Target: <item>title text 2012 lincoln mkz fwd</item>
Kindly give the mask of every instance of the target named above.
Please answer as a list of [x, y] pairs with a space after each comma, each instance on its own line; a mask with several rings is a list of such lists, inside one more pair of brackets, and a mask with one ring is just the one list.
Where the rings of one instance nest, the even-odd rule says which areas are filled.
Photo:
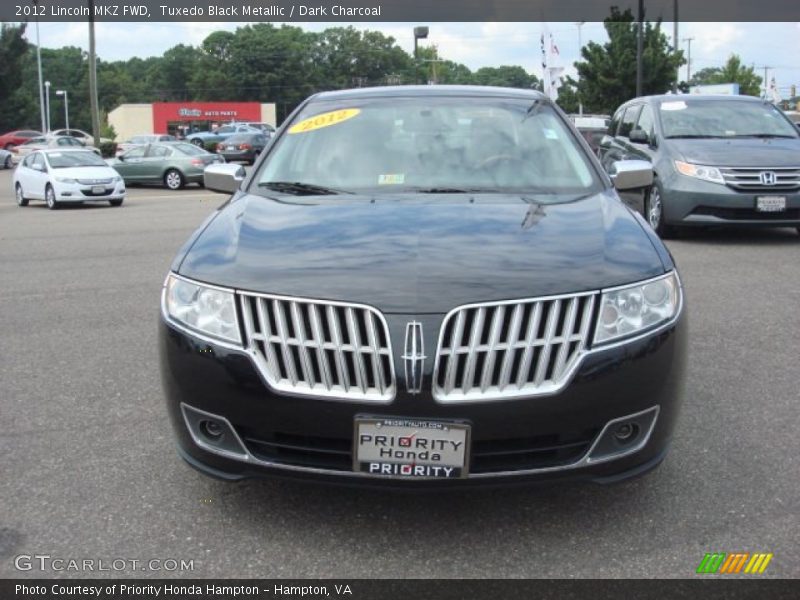
[[609, 482], [645, 472], [665, 457], [681, 400], [687, 330], [682, 284], [671, 256], [647, 224], [620, 201], [616, 189], [647, 188], [653, 181], [648, 162], [617, 161], [608, 176], [561, 111], [540, 93], [509, 89], [437, 86], [381, 88], [322, 93], [304, 102], [287, 120], [250, 174], [237, 165], [216, 165], [206, 168], [205, 187], [234, 194], [189, 239], [174, 260], [163, 289], [160, 340], [163, 383], [182, 458], [201, 471], [227, 480], [268, 474], [396, 486], [447, 486], [570, 478]]

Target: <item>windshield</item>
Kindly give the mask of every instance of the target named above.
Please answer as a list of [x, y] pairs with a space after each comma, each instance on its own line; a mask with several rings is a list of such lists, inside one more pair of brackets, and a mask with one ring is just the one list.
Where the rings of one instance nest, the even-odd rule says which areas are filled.
[[554, 109], [540, 100], [530, 99], [442, 97], [431, 96], [411, 98], [362, 99], [358, 101], [312, 103], [287, 127], [265, 164], [254, 178], [250, 191], [267, 195], [275, 193], [332, 193], [382, 193], [425, 192], [438, 193], [483, 192], [542, 193], [556, 201], [598, 191], [603, 188], [589, 159], [571, 131]]
[[86, 152], [75, 152], [53, 153], [48, 153], [47, 156], [50, 166], [55, 169], [64, 168], [107, 166], [103, 159], [94, 153], [88, 151]]
[[726, 100], [702, 100], [682, 99], [661, 102], [659, 111], [664, 135], [668, 138], [693, 137], [785, 137], [797, 138], [799, 134], [775, 107], [765, 102]]

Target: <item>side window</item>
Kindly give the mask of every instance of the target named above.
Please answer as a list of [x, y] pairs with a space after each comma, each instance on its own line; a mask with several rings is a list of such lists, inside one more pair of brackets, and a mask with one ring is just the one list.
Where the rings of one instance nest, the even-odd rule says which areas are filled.
[[140, 158], [144, 157], [146, 146], [141, 146], [133, 149], [124, 154], [126, 158]]
[[640, 105], [633, 105], [626, 109], [621, 122], [618, 135], [622, 137], [628, 137], [637, 119], [640, 107]]
[[43, 157], [40, 153], [36, 153], [33, 158], [32, 163], [33, 168], [40, 168], [43, 172], [45, 169], [45, 165]]
[[619, 108], [614, 115], [611, 121], [608, 125], [608, 129], [607, 134], [612, 137], [616, 136], [619, 125], [624, 110]]
[[217, 129], [216, 133], [221, 134], [227, 134], [232, 133], [234, 132], [234, 128], [230, 126], [224, 126]]
[[161, 158], [165, 157], [169, 155], [169, 149], [164, 146], [151, 146], [147, 154], [148, 157], [153, 158]]
[[30, 154], [24, 159], [23, 164], [26, 167], [30, 168], [36, 156], [35, 154]]
[[58, 138], [57, 141], [57, 145], [62, 146], [66, 146], [70, 145], [70, 142], [68, 138], [64, 137], [62, 138]]
[[643, 105], [637, 123], [636, 128], [641, 129], [647, 134], [650, 139], [652, 139], [655, 132], [654, 123], [654, 118], [652, 108], [648, 105]]

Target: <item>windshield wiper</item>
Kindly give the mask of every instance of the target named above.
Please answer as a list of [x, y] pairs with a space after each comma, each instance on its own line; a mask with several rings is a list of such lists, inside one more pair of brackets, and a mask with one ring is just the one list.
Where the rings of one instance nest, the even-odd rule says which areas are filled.
[[484, 192], [488, 190], [485, 188], [467, 188], [445, 187], [432, 187], [426, 188], [413, 189], [413, 192], [427, 194], [454, 194], [467, 193]]
[[781, 134], [757, 133], [751, 134], [738, 134], [726, 137], [739, 138], [760, 138], [767, 139], [772, 138], [795, 139], [796, 136]]
[[352, 194], [352, 192], [301, 182], [275, 181], [258, 183], [259, 187], [264, 187], [281, 192], [298, 195], [325, 195]]
[[719, 139], [733, 137], [731, 136], [710, 135], [692, 134], [682, 134], [680, 135], [674, 135], [664, 136], [668, 139]]

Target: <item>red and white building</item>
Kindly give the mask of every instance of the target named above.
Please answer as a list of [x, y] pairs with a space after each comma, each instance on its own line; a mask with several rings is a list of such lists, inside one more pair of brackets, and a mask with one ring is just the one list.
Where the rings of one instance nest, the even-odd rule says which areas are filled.
[[123, 104], [108, 113], [109, 124], [115, 128], [118, 142], [126, 140], [135, 135], [153, 133], [167, 133], [175, 135], [187, 129], [205, 131], [222, 124], [245, 121], [252, 122], [261, 122], [276, 126], [276, 112], [274, 103], [243, 102], [169, 102], [146, 104]]

